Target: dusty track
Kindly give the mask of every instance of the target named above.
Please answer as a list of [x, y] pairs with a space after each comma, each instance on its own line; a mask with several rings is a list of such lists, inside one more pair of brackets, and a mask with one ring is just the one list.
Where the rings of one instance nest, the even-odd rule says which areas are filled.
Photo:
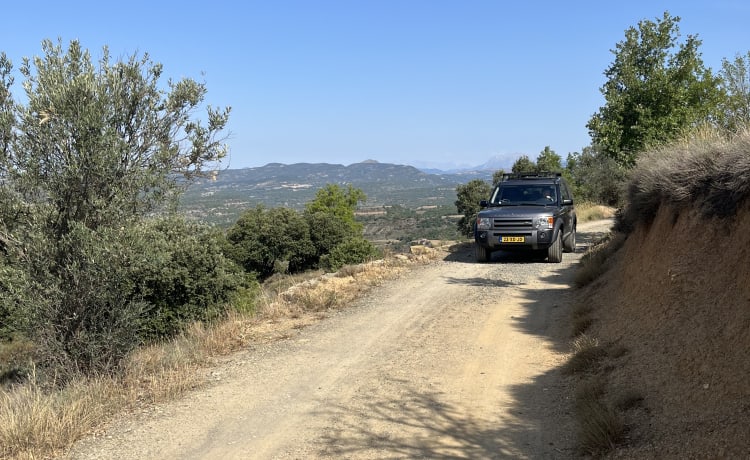
[[89, 459], [360, 458], [567, 458], [575, 455], [567, 385], [557, 370], [568, 352], [569, 330], [568, 286], [584, 245], [608, 227], [609, 221], [579, 226], [579, 248], [576, 254], [564, 254], [563, 264], [549, 264], [498, 253], [491, 264], [475, 264], [469, 251], [452, 252], [444, 261], [415, 269], [398, 279], [387, 283], [356, 304], [278, 342], [250, 347], [213, 372], [217, 380], [208, 387], [179, 400], [114, 423], [105, 435], [84, 440], [70, 453], [70, 458]]

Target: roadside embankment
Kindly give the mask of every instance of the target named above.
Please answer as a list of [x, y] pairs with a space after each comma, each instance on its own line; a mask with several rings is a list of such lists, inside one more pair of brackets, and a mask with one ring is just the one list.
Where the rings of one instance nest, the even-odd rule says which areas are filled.
[[606, 389], [603, 397], [610, 407], [618, 408], [624, 430], [611, 456], [618, 458], [750, 458], [750, 260], [750, 204], [744, 179], [750, 172], [750, 138], [746, 134], [735, 142], [700, 143], [697, 148], [685, 145], [652, 154], [635, 174], [625, 215], [627, 240], [608, 262], [609, 270], [577, 293], [580, 301], [591, 305], [591, 325], [585, 332], [611, 350], [595, 371]]

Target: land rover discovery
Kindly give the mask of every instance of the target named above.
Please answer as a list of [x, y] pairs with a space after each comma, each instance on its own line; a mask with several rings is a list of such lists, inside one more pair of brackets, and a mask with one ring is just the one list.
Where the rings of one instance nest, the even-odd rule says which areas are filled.
[[576, 227], [577, 223], [573, 199], [569, 186], [559, 173], [526, 173], [522, 174], [506, 174], [495, 186], [489, 199], [479, 202], [482, 209], [477, 216], [474, 228], [475, 246], [475, 255], [478, 262], [488, 262], [493, 252], [500, 250], [512, 251], [517, 250], [529, 251], [545, 256], [549, 262], [558, 263], [562, 261], [562, 252], [575, 252], [576, 242]]

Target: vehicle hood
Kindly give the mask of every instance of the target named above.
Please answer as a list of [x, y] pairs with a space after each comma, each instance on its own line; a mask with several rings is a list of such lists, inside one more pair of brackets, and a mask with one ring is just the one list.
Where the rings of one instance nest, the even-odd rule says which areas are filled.
[[555, 207], [551, 206], [502, 206], [498, 207], [494, 207], [486, 208], [480, 211], [479, 215], [483, 217], [525, 217], [543, 214], [548, 215], [555, 212]]

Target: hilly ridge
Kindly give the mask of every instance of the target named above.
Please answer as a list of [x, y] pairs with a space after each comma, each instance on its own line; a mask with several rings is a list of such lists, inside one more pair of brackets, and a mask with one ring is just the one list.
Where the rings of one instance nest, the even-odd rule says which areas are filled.
[[476, 179], [491, 180], [492, 174], [491, 170], [448, 174], [430, 174], [411, 166], [375, 162], [371, 160], [346, 166], [339, 164], [317, 163], [298, 163], [294, 164], [270, 163], [261, 167], [238, 169], [230, 169], [219, 171], [214, 180], [203, 178], [190, 185], [180, 204], [186, 213], [196, 218], [224, 225], [234, 222], [242, 211], [259, 205], [300, 209], [315, 196], [316, 191], [328, 184], [350, 185], [363, 190], [367, 196], [367, 206], [400, 206], [413, 209], [423, 206], [453, 205], [455, 198], [455, 186]]

